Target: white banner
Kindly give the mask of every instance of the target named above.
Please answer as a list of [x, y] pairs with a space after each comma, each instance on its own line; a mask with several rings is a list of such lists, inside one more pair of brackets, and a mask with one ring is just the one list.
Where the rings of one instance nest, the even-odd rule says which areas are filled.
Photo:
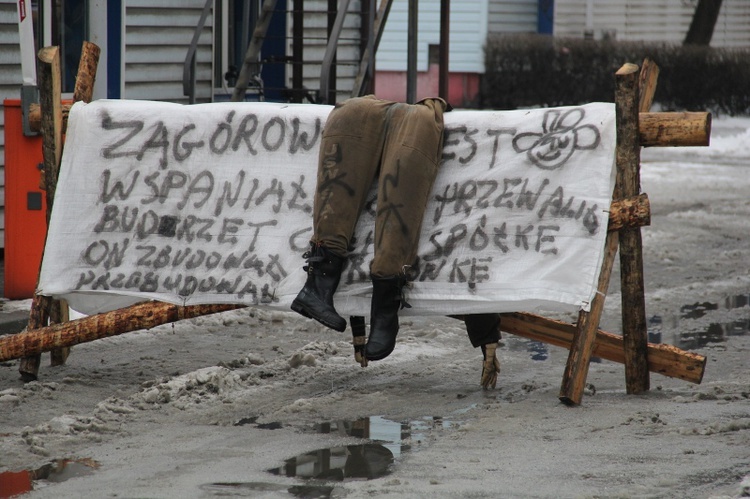
[[[91, 314], [150, 299], [178, 304], [235, 303], [287, 309], [304, 284], [303, 259], [312, 231], [312, 212], [320, 137], [330, 106], [259, 103], [219, 103], [189, 106], [147, 101], [105, 100], [73, 105], [40, 278], [40, 293], [66, 299], [75, 310]], [[597, 103], [577, 107], [510, 111], [456, 111], [445, 114], [446, 133], [442, 164], [424, 217], [418, 262], [406, 297], [413, 308], [402, 312], [436, 315], [489, 312], [587, 309], [597, 289], [614, 179], [615, 113], [613, 104]], [[356, 230], [356, 239], [335, 298], [336, 309], [343, 315], [368, 315], [370, 286], [368, 271], [372, 256], [374, 189]]]

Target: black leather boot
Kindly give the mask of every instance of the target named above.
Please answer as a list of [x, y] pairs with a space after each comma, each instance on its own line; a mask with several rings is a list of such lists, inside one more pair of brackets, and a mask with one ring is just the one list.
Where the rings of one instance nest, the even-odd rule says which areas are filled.
[[334, 255], [321, 246], [312, 245], [311, 250], [303, 255], [309, 263], [304, 268], [308, 275], [304, 286], [291, 305], [292, 310], [306, 317], [314, 319], [326, 326], [337, 331], [343, 332], [346, 328], [347, 321], [337, 313], [333, 304], [333, 296], [338, 286], [345, 258]]
[[400, 308], [409, 307], [402, 298], [402, 289], [406, 282], [404, 277], [399, 276], [388, 278], [382, 278], [372, 277], [373, 291], [371, 306], [371, 321], [370, 334], [365, 349], [366, 359], [374, 361], [383, 359], [391, 354], [395, 347], [397, 334], [399, 329], [398, 312]]

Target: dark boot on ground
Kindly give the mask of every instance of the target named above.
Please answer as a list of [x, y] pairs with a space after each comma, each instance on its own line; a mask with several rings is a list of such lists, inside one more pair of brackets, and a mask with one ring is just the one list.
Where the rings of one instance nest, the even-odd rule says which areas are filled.
[[406, 281], [402, 276], [387, 278], [372, 277], [373, 293], [371, 305], [371, 323], [370, 334], [365, 349], [366, 359], [373, 361], [384, 359], [391, 354], [395, 347], [397, 334], [399, 329], [398, 312], [400, 308], [409, 307], [403, 302], [402, 289]]
[[311, 250], [304, 255], [308, 263], [304, 268], [308, 275], [306, 283], [291, 305], [292, 310], [306, 317], [311, 318], [332, 329], [342, 332], [346, 329], [346, 320], [337, 313], [333, 304], [333, 296], [338, 286], [345, 258], [333, 254], [321, 246], [312, 245]]

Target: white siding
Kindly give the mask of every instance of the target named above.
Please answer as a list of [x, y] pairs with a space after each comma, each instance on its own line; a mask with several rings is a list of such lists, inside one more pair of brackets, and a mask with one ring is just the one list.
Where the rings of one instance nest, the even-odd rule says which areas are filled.
[[538, 0], [490, 0], [489, 4], [488, 23], [489, 21], [488, 32], [492, 34], [537, 33]]
[[[184, 61], [206, 0], [175, 0], [155, 2], [151, 0], [126, 0], [124, 20], [124, 58], [122, 98], [132, 99], [164, 100], [187, 103], [188, 99], [183, 93], [182, 79]], [[200, 36], [196, 59], [196, 102], [206, 102], [212, 99], [213, 53], [213, 15], [209, 14]]]
[[16, 1], [10, 0], [0, 0], [0, 248], [4, 248], [5, 234], [4, 235], [5, 217], [4, 203], [5, 199], [5, 146], [4, 113], [2, 101], [6, 99], [19, 99], [22, 81], [20, 52], [17, 19], [17, 12]]
[[746, 0], [724, 0], [716, 26], [712, 40], [711, 45], [717, 47], [730, 47], [734, 48], [739, 47], [746, 48], [750, 48], [750, 1]]
[[[487, 33], [488, 23], [488, 5], [486, 0], [451, 2], [450, 20], [449, 71], [457, 72], [484, 73], [484, 53], [483, 49]], [[408, 0], [394, 0], [389, 15], [377, 55], [376, 68], [380, 70], [393, 71], [403, 71], [407, 70], [408, 20]], [[418, 4], [417, 70], [425, 72], [428, 68], [429, 45], [440, 45], [440, 0], [421, 0]]]
[[[611, 34], [619, 41], [646, 41], [676, 43], [682, 43], [688, 30], [695, 8], [695, 3], [672, 0], [622, 0], [610, 2], [592, 1], [591, 18], [594, 36], [598, 40], [606, 34]], [[724, 0], [710, 46], [717, 47], [750, 47], [750, 0]], [[587, 0], [557, 0], [555, 4], [554, 23], [554, 35], [581, 38], [586, 30], [586, 18]]]

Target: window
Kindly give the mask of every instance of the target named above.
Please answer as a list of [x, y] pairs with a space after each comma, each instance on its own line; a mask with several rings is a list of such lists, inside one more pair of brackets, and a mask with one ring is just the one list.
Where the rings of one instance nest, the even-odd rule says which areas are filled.
[[60, 58], [62, 78], [62, 92], [73, 92], [83, 43], [88, 37], [89, 28], [88, 23], [88, 0], [39, 0], [31, 2], [35, 20], [35, 38], [37, 49], [43, 46], [58, 46], [60, 50]]
[[[214, 75], [215, 100], [229, 99], [233, 91], [239, 73], [242, 68], [246, 52], [261, 11], [263, 0], [216, 0], [214, 12], [214, 27], [215, 31], [214, 50]], [[286, 32], [287, 0], [277, 0], [260, 52], [261, 74], [251, 76], [245, 99], [253, 100], [257, 99], [281, 102], [289, 100], [285, 94], [286, 48]]]

